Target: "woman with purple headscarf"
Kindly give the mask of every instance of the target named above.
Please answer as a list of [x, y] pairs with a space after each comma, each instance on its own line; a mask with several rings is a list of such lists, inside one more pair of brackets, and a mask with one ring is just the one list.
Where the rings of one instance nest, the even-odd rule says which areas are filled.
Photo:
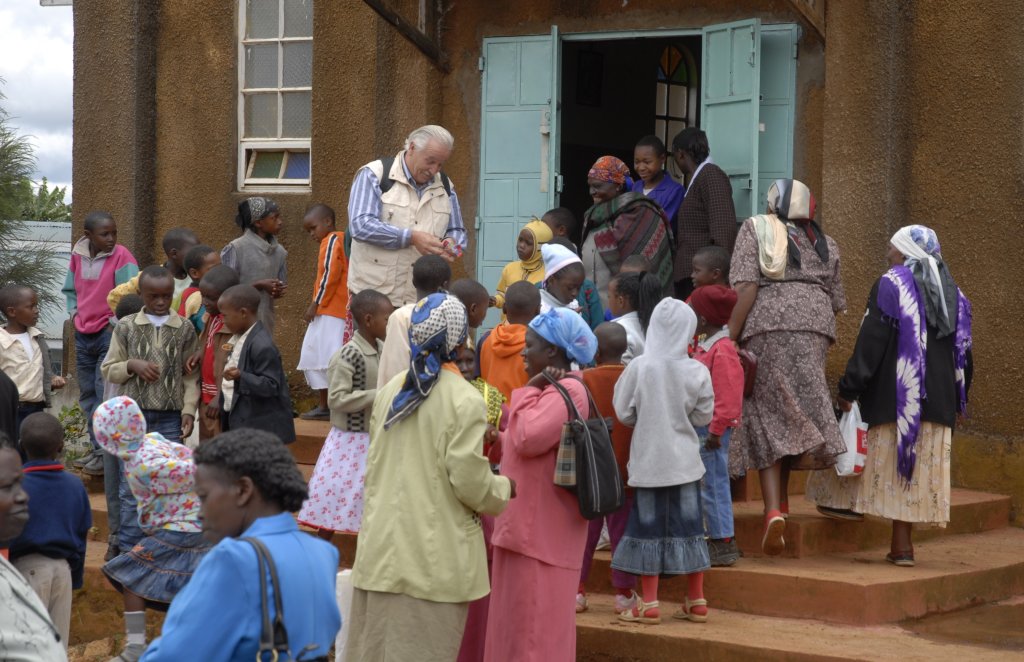
[[945, 527], [950, 517], [950, 458], [952, 430], [959, 415], [964, 415], [972, 370], [971, 347], [971, 304], [957, 286], [944, 263], [936, 234], [926, 226], [912, 225], [899, 229], [892, 238], [887, 255], [890, 268], [873, 286], [854, 350], [839, 384], [839, 406], [846, 412], [859, 401], [862, 417], [869, 426], [867, 462], [861, 477], [840, 479], [832, 469], [813, 473], [808, 483], [808, 498], [816, 502], [822, 515], [857, 521], [867, 514], [893, 520], [891, 550], [885, 560], [899, 566], [915, 565], [911, 534], [913, 524]]

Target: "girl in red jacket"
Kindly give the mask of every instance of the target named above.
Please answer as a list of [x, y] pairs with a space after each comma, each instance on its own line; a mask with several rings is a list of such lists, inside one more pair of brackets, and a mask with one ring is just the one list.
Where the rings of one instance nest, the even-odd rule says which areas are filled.
[[706, 470], [702, 484], [701, 495], [704, 509], [709, 552], [712, 566], [731, 566], [739, 559], [739, 552], [734, 536], [734, 524], [728, 468], [729, 439], [734, 428], [739, 425], [742, 407], [744, 378], [739, 356], [725, 326], [736, 303], [737, 295], [731, 288], [721, 285], [708, 285], [696, 289], [691, 296], [690, 304], [698, 318], [697, 333], [698, 340], [693, 357], [707, 367], [711, 375], [715, 399], [713, 418], [708, 427], [696, 431], [703, 440], [701, 454]]

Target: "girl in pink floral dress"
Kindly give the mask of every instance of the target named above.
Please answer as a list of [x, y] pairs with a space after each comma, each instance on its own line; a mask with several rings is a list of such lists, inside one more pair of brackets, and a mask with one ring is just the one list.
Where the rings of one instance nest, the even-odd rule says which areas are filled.
[[370, 441], [368, 430], [376, 389], [379, 360], [388, 320], [393, 308], [388, 298], [375, 290], [363, 290], [352, 297], [350, 306], [358, 331], [330, 360], [328, 370], [328, 398], [332, 427], [321, 451], [309, 485], [309, 496], [298, 516], [299, 523], [318, 528], [320, 537], [329, 540], [334, 532], [358, 533], [362, 519], [365, 466]]

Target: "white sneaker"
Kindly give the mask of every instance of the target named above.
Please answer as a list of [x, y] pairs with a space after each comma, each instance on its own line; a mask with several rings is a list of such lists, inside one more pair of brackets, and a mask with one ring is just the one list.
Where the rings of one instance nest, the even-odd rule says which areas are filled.
[[610, 550], [610, 539], [608, 530], [606, 522], [602, 527], [602, 531], [597, 545], [595, 549], [598, 551], [606, 550]]
[[634, 591], [629, 597], [618, 594], [615, 597], [615, 609], [616, 613], [621, 613], [633, 609], [637, 603], [637, 595]]
[[576, 598], [576, 605], [575, 609], [576, 613], [582, 613], [588, 610], [588, 603], [586, 595], [583, 593], [577, 593]]

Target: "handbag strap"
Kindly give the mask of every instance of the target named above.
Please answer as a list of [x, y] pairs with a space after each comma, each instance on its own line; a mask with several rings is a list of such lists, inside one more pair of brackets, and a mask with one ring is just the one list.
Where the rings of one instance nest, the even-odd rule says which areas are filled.
[[[565, 401], [570, 417], [574, 417], [582, 422], [589, 419], [587, 417], [583, 417], [576, 406], [571, 396], [565, 388], [559, 382], [548, 375], [547, 372], [542, 372], [544, 376], [554, 388], [558, 391]], [[566, 374], [565, 377], [578, 381], [583, 387], [587, 395], [591, 411], [590, 419], [596, 417], [600, 419], [600, 414], [589, 390], [583, 380], [573, 375]]]
[[[256, 552], [259, 570], [262, 618], [262, 628], [259, 647], [256, 657], [258, 661], [264, 660], [264, 654], [269, 652], [271, 662], [277, 662], [283, 652], [286, 656], [282, 659], [291, 660], [291, 655], [289, 650], [288, 635], [284, 621], [282, 600], [279, 582], [275, 562], [263, 542], [253, 537], [246, 537], [240, 539], [250, 544]], [[267, 575], [269, 571], [274, 597], [275, 617], [271, 623], [267, 601]]]

